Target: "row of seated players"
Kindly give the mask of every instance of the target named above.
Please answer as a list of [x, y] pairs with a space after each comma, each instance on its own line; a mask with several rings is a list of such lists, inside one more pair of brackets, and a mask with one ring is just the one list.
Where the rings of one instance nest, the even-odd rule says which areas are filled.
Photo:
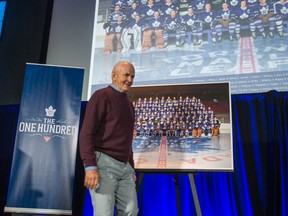
[[135, 115], [136, 119], [135, 124], [135, 135], [140, 137], [145, 136], [190, 136], [194, 137], [209, 136], [215, 136], [219, 135], [220, 122], [214, 114], [213, 110], [209, 106], [207, 110], [201, 100], [194, 97], [191, 98], [187, 97], [184, 99], [180, 96], [178, 100], [174, 97], [172, 100], [169, 96], [166, 100], [163, 96], [160, 100], [157, 96], [154, 100], [150, 96], [149, 100], [140, 98], [132, 103], [135, 109]]
[[154, 123], [153, 120], [150, 124], [145, 121], [137, 121], [135, 127], [134, 133], [136, 137], [144, 137], [165, 136], [188, 137], [201, 137], [206, 136], [210, 137], [213, 136], [217, 136], [221, 133], [219, 129], [221, 124], [219, 120], [215, 117], [212, 121], [203, 120], [199, 119], [194, 121], [187, 121], [190, 123], [183, 122], [179, 121], [175, 124], [171, 121], [168, 126], [166, 122], [162, 123], [163, 122]]
[[[132, 46], [131, 41], [133, 38], [134, 48], [138, 51], [144, 51], [149, 49], [152, 45], [152, 36], [155, 35], [155, 48], [165, 48], [168, 44], [168, 39], [170, 35], [175, 35], [176, 46], [180, 47], [183, 46], [187, 38], [188, 32], [192, 35], [194, 45], [201, 45], [203, 42], [203, 33], [206, 29], [211, 31], [212, 39], [212, 43], [221, 42], [223, 31], [228, 31], [230, 40], [239, 39], [241, 30], [250, 31], [253, 38], [257, 38], [257, 29], [264, 39], [266, 36], [265, 27], [268, 27], [269, 36], [274, 38], [274, 32], [276, 28], [280, 37], [284, 36], [283, 27], [284, 21], [288, 20], [288, 4], [287, 0], [282, 0], [275, 2], [265, 2], [269, 0], [260, 0], [249, 4], [244, 0], [232, 0], [228, 2], [223, 2], [220, 10], [213, 10], [208, 0], [195, 0], [189, 5], [185, 14], [180, 15], [177, 7], [169, 0], [161, 7], [154, 4], [153, 0], [148, 0], [147, 5], [141, 7], [135, 2], [123, 13], [120, 6], [116, 5], [114, 10], [110, 15], [107, 22], [103, 26], [106, 30], [106, 35], [104, 47], [105, 54], [110, 54], [115, 48], [118, 53], [128, 51]], [[202, 7], [193, 4], [198, 2]], [[116, 39], [116, 48], [113, 47]]]
[[193, 113], [197, 111], [199, 112], [201, 111], [203, 115], [211, 116], [215, 115], [213, 111], [210, 106], [206, 111], [206, 108], [202, 102], [201, 103], [201, 99], [198, 99], [194, 96], [190, 98], [189, 96], [185, 97], [179, 96], [179, 100], [175, 97], [172, 98], [169, 96], [165, 99], [164, 95], [160, 98], [156, 96], [154, 100], [151, 96], [149, 99], [145, 98], [143, 98], [143, 100], [140, 98], [136, 101], [133, 102], [133, 106], [135, 107], [135, 111], [137, 116], [140, 116], [140, 114], [145, 114], [147, 110], [151, 112], [152, 110], [152, 113], [148, 113], [151, 115], [155, 114], [153, 112], [158, 112], [162, 114], [160, 115], [165, 115], [169, 116], [169, 112], [173, 113], [174, 115], [177, 114], [181, 115], [181, 113], [187, 114], [188, 112]]

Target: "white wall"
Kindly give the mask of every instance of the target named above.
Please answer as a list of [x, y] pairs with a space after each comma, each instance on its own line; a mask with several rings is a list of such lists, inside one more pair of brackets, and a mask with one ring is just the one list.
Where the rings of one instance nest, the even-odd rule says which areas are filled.
[[81, 67], [85, 67], [85, 72], [82, 99], [83, 101], [87, 100], [87, 94], [91, 52], [92, 44], [92, 40], [94, 20], [94, 16], [96, 0], [54, 0], [53, 12], [52, 16], [50, 33], [47, 56], [46, 63], [48, 64]]

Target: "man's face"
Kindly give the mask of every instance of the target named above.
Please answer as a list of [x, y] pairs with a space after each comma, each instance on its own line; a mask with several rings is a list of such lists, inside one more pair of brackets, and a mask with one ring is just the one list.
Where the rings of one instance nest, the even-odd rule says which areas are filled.
[[159, 17], [159, 13], [160, 12], [156, 11], [154, 13], [154, 18], [158, 18]]
[[246, 1], [241, 1], [241, 6], [242, 8], [246, 8], [246, 4], [247, 6]]
[[212, 11], [211, 10], [211, 5], [210, 4], [206, 4], [205, 6], [205, 10], [208, 12]]
[[113, 84], [119, 88], [120, 90], [124, 92], [128, 92], [131, 87], [132, 86], [135, 75], [135, 73], [134, 69], [130, 64], [126, 63], [123, 63], [118, 67], [117, 71], [113, 71], [112, 74], [112, 80]]
[[176, 13], [173, 9], [170, 13], [171, 17], [174, 18], [176, 17]]
[[120, 10], [120, 6], [116, 5], [118, 6], [115, 6], [115, 12], [119, 12]]
[[222, 7], [224, 10], [228, 9], [228, 4], [227, 3], [223, 3], [222, 6]]

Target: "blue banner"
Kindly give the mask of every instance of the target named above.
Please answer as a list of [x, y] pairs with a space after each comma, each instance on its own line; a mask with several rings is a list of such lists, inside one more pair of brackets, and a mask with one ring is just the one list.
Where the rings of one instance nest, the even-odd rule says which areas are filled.
[[74, 178], [78, 135], [79, 127], [79, 121], [84, 68], [74, 68], [32, 64], [27, 64], [17, 129], [8, 194], [5, 212], [54, 213], [68, 214], [72, 213], [73, 184]]

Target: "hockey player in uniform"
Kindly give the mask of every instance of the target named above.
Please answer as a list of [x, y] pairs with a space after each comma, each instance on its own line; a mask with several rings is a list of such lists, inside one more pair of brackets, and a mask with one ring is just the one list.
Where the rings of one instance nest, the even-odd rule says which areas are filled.
[[142, 51], [145, 51], [150, 49], [152, 45], [152, 34], [155, 34], [155, 47], [159, 49], [159, 48], [163, 48], [164, 43], [163, 38], [163, 28], [164, 20], [160, 17], [160, 13], [157, 11], [154, 12], [154, 17], [148, 21], [147, 26], [143, 33], [142, 47]]
[[117, 5], [122, 8], [124, 8], [126, 5], [126, 0], [113, 0], [112, 5], [112, 6], [116, 7]]
[[280, 1], [274, 4], [274, 13], [276, 17], [275, 18], [277, 30], [279, 34], [280, 37], [283, 37], [283, 21], [287, 21], [288, 19], [288, 1], [286, 0], [280, 0]]
[[216, 41], [216, 32], [214, 26], [214, 16], [215, 12], [211, 10], [211, 4], [209, 3], [208, 2], [205, 6], [205, 10], [204, 12], [200, 14], [199, 18], [200, 24], [200, 32], [199, 37], [202, 38], [203, 36], [203, 31], [209, 29], [211, 30], [212, 41], [215, 45]]
[[137, 137], [141, 136], [142, 128], [141, 122], [138, 120], [135, 126], [136, 130], [136, 137]]
[[118, 20], [116, 23], [110, 24], [109, 28], [108, 26], [108, 31], [106, 34], [104, 48], [104, 54], [109, 54], [113, 51], [114, 47], [113, 49], [114, 40], [116, 40], [116, 51], [119, 55], [120, 51], [121, 53], [122, 47], [120, 39], [122, 31], [125, 26], [125, 23], [123, 22], [123, 18], [122, 16], [118, 16]]
[[191, 120], [188, 124], [188, 128], [187, 126], [188, 132], [188, 136], [191, 137], [192, 137], [192, 133], [194, 126], [192, 123], [192, 122]]
[[229, 6], [230, 9], [233, 10], [234, 10], [240, 7], [241, 0], [228, 0], [227, 2]]
[[[255, 22], [254, 22], [256, 27], [259, 31], [264, 39], [265, 37], [266, 39], [266, 34], [265, 32], [264, 25], [268, 25], [269, 26], [269, 30], [270, 36], [273, 36], [273, 30], [274, 30], [276, 25], [276, 21], [273, 13], [274, 12], [272, 4], [270, 4], [266, 3], [266, 0], [259, 0], [259, 2], [254, 8], [254, 14]], [[254, 33], [254, 35], [252, 31], [252, 36], [254, 38], [256, 38], [256, 33]]]
[[124, 13], [121, 10], [121, 9], [120, 5], [117, 4], [116, 6], [115, 4], [114, 11], [109, 15], [108, 20], [108, 25], [106, 26], [112, 25], [118, 22], [118, 17], [121, 16], [122, 16], [122, 19], [125, 20], [125, 18], [126, 18]]
[[184, 45], [184, 41], [183, 39], [185, 36], [185, 32], [182, 23], [181, 17], [177, 15], [176, 11], [174, 10], [173, 9], [170, 13], [170, 16], [165, 19], [164, 26], [164, 33], [163, 37], [164, 41], [164, 47], [167, 47], [168, 45], [168, 39], [170, 34], [176, 34], [176, 46], [179, 47], [183, 46]]
[[208, 2], [208, 0], [193, 0], [191, 3], [192, 8], [193, 6], [194, 12], [194, 13], [198, 15], [205, 11], [205, 6]]
[[166, 136], [167, 134], [168, 127], [166, 122], [164, 122], [162, 126], [161, 124], [162, 136]]
[[201, 122], [199, 125], [199, 121], [196, 121], [192, 131], [192, 136], [195, 137], [201, 137], [202, 133], [202, 127]]
[[253, 18], [253, 14], [252, 9], [249, 8], [248, 9], [246, 0], [241, 0], [241, 4], [240, 8], [235, 9], [234, 14], [235, 12], [236, 18], [236, 26], [235, 30], [236, 34], [236, 38], [239, 39], [240, 37], [240, 31], [242, 26], [249, 26], [252, 36], [254, 33], [254, 35], [256, 34], [255, 31], [256, 30]]
[[[126, 11], [130, 8], [131, 8], [134, 3], [138, 6], [139, 6], [140, 2], [139, 0], [126, 0], [125, 3]], [[139, 8], [140, 10], [140, 7]]]
[[121, 36], [122, 47], [123, 45], [122, 53], [124, 53], [128, 51], [131, 47], [131, 41], [133, 38], [133, 42], [134, 48], [136, 51], [141, 51], [142, 47], [142, 32], [145, 28], [146, 26], [146, 22], [142, 19], [141, 18], [139, 14], [136, 14], [134, 20], [133, 20], [130, 22], [128, 24], [124, 29]]
[[205, 120], [204, 121], [204, 122], [202, 126], [202, 136], [206, 136], [210, 137], [212, 136], [212, 132], [211, 123], [209, 121]]
[[223, 2], [225, 3], [222, 3], [222, 9], [217, 12], [215, 17], [216, 21], [215, 29], [217, 37], [217, 41], [220, 42], [222, 39], [222, 30], [223, 28], [228, 29], [229, 33], [229, 38], [232, 42], [233, 38], [236, 24], [235, 23], [235, 16], [229, 8], [229, 6], [227, 2]]
[[176, 133], [175, 134], [175, 130], [173, 122], [170, 122], [169, 125], [169, 130], [167, 132], [167, 136], [173, 136], [174, 137]]
[[155, 5], [153, 0], [148, 0], [148, 1], [147, 5], [143, 6], [141, 12], [141, 17], [142, 15], [146, 22], [148, 22], [153, 18], [155, 10], [156, 11], [158, 11], [158, 7]]
[[192, 40], [194, 45], [201, 45], [203, 41], [202, 40], [202, 36], [201, 32], [200, 23], [198, 19], [198, 16], [195, 14], [193, 9], [192, 6], [188, 8], [188, 13], [182, 17], [182, 22], [185, 28], [185, 31], [188, 32], [192, 32], [192, 36], [193, 38]]
[[141, 14], [141, 10], [140, 6], [138, 6], [136, 2], [133, 2], [130, 8], [127, 9], [126, 14], [126, 15], [128, 22], [130, 22], [136, 18], [134, 17], [138, 14], [139, 15]]
[[213, 119], [211, 119], [211, 120], [212, 125], [211, 123], [212, 130], [212, 136], [218, 136], [220, 133], [220, 127], [221, 123], [217, 118], [215, 115]]
[[171, 11], [173, 10], [178, 11], [178, 8], [176, 4], [173, 4], [171, 0], [165, 0], [165, 4], [160, 7], [160, 12], [161, 16], [163, 16], [165, 18], [169, 16], [170, 16]]

